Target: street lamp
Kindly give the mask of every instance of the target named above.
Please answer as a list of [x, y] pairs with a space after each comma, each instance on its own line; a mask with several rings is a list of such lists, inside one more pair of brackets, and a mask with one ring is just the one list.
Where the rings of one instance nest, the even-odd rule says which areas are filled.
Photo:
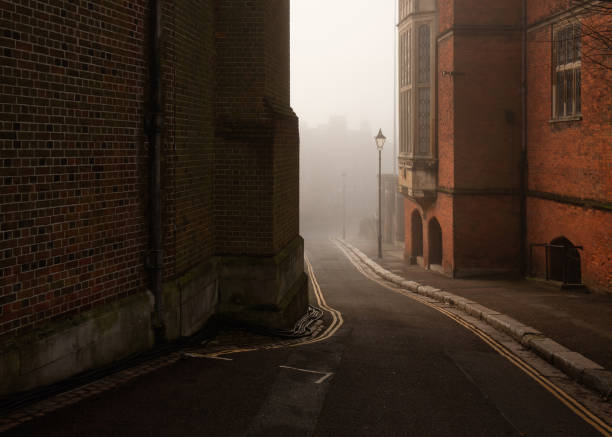
[[381, 199], [382, 195], [382, 191], [381, 160], [381, 153], [383, 149], [386, 138], [383, 134], [381, 129], [379, 129], [379, 133], [375, 138], [375, 140], [379, 155], [379, 176], [378, 180], [379, 184], [378, 197], [379, 202], [378, 227], [378, 257], [382, 259], [382, 218], [381, 214], [382, 208], [382, 203]]
[[342, 173], [343, 186], [342, 197], [342, 210], [343, 220], [342, 237], [344, 241], [346, 238], [346, 173]]

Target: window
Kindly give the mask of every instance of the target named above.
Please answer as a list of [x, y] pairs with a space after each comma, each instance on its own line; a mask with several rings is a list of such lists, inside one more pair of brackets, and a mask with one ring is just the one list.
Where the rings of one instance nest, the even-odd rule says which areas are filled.
[[576, 116], [581, 114], [581, 30], [580, 25], [576, 23], [559, 27], [554, 29], [553, 50], [553, 118], [560, 119], [568, 117]]
[[429, 24], [425, 23], [418, 26], [418, 93], [417, 97], [418, 117], [418, 131], [417, 135], [418, 149], [414, 151], [419, 154], [426, 155], [430, 153], [430, 147], [431, 137], [430, 133], [431, 125], [431, 102], [430, 95], [431, 73], [431, 28]]
[[411, 50], [412, 44], [412, 30], [409, 26], [407, 29], [403, 30], [399, 37], [400, 79], [399, 77], [400, 93], [399, 111], [400, 133], [400, 152], [405, 154], [411, 152], [411, 139], [409, 134], [411, 127], [411, 94], [412, 72]]
[[401, 21], [412, 12], [412, 6], [413, 0], [400, 0], [400, 21]]

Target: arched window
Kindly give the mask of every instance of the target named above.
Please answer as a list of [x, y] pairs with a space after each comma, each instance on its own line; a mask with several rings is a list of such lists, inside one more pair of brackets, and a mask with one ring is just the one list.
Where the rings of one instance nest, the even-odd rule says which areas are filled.
[[411, 255], [414, 257], [423, 256], [423, 223], [420, 214], [418, 210], [414, 210], [411, 216], [411, 241], [412, 251]]
[[579, 251], [574, 244], [564, 237], [559, 237], [552, 240], [549, 255], [549, 263], [550, 279], [570, 284], [581, 284], [581, 264]]
[[443, 252], [442, 237], [442, 231], [439, 222], [434, 218], [429, 221], [428, 232], [429, 254], [429, 265], [433, 264], [442, 265]]

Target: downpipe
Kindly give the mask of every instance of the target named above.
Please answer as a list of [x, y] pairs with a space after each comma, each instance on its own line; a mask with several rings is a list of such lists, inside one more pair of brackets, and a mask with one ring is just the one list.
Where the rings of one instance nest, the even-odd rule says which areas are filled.
[[521, 71], [521, 109], [522, 113], [521, 134], [520, 182], [520, 260], [520, 272], [522, 276], [526, 276], [528, 272], [526, 248], [527, 230], [526, 204], [527, 186], [527, 173], [528, 169], [527, 154], [527, 125], [528, 121], [527, 116], [527, 0], [522, 0], [521, 53], [522, 54]]
[[150, 0], [150, 18], [149, 89], [149, 105], [148, 118], [145, 122], [149, 145], [149, 249], [147, 255], [146, 266], [149, 272], [150, 287], [154, 297], [154, 303], [153, 326], [156, 345], [165, 341], [165, 328], [163, 320], [163, 296], [162, 292], [163, 270], [162, 224], [161, 209], [161, 133], [164, 121], [161, 104], [162, 99], [160, 42], [161, 36], [161, 0]]

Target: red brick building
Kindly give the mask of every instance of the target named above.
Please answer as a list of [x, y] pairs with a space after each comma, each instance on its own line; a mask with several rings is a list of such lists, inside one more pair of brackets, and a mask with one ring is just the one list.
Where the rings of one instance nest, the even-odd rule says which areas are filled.
[[306, 311], [307, 297], [298, 214], [299, 142], [297, 118], [289, 106], [289, 0], [188, 0], [176, 2], [161, 0], [28, 2], [9, 0], [0, 5], [0, 276], [0, 394], [48, 383], [151, 347], [155, 342], [193, 334], [213, 313], [273, 327], [290, 326]]
[[399, 184], [405, 196], [406, 237], [406, 257], [413, 262], [458, 277], [497, 273], [517, 273], [559, 281], [568, 285], [583, 284], [595, 291], [612, 292], [612, 122], [612, 67], [609, 53], [601, 55], [592, 32], [609, 32], [612, 14], [592, 13], [591, 3], [568, 0], [500, 0], [493, 2], [482, 0], [400, 0], [399, 44], [400, 84], [400, 129]]

